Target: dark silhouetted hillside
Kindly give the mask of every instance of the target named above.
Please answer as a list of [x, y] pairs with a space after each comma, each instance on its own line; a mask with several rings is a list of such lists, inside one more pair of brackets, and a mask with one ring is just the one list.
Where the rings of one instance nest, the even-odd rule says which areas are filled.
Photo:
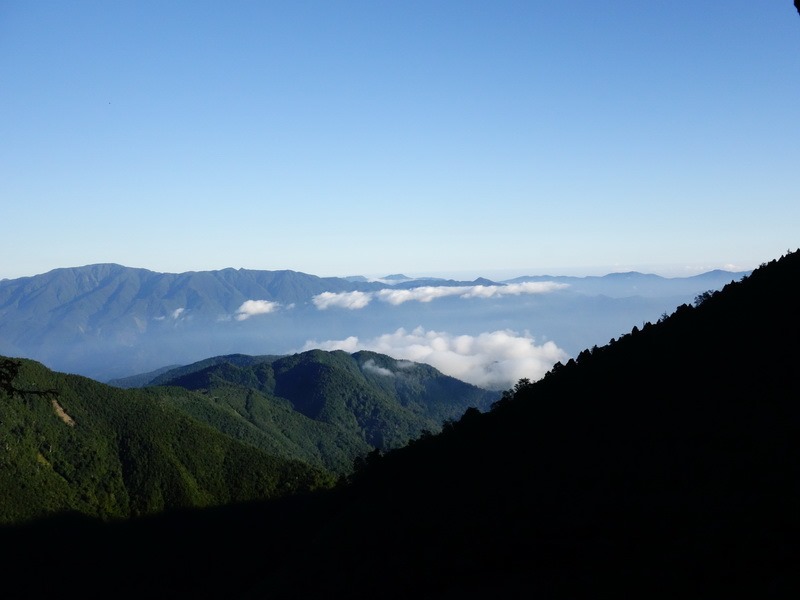
[[573, 597], [717, 597], [736, 592], [752, 597], [776, 597], [800, 588], [800, 512], [800, 382], [796, 376], [800, 349], [800, 316], [792, 289], [800, 274], [800, 252], [759, 267], [750, 277], [698, 299], [698, 306], [684, 305], [660, 323], [648, 323], [601, 348], [586, 351], [536, 383], [521, 382], [486, 416], [472, 411], [440, 436], [425, 439], [375, 462], [345, 493], [337, 519], [310, 545], [303, 546], [304, 564], [316, 565], [313, 578], [289, 560], [278, 578], [270, 578], [252, 598], [299, 598], [338, 589], [350, 597], [369, 598], [380, 589], [383, 597]]

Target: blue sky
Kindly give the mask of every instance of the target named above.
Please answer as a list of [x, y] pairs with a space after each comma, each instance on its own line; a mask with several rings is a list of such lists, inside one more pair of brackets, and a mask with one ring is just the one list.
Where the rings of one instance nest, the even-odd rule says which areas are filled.
[[464, 277], [534, 274], [593, 274], [632, 269], [672, 276], [717, 268], [748, 270], [800, 246], [800, 18], [790, 0], [555, 2], [551, 1], [191, 2], [64, 2], [0, 0], [0, 197], [2, 216], [0, 278], [33, 275], [55, 268], [109, 262], [167, 272], [226, 268], [289, 269], [324, 276], [407, 274]]

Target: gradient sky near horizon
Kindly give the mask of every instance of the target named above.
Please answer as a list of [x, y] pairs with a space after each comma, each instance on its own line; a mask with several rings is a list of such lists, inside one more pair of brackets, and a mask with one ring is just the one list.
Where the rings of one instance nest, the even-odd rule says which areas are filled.
[[407, 274], [470, 278], [530, 274], [599, 274], [623, 269], [686, 276], [710, 269], [748, 270], [800, 247], [800, 18], [790, 0], [590, 1], [315, 1], [267, 2], [85, 1], [68, 2], [0, 0], [0, 200], [2, 207], [0, 279], [34, 275], [56, 268], [110, 262], [168, 273], [233, 268], [298, 271], [323, 276]]

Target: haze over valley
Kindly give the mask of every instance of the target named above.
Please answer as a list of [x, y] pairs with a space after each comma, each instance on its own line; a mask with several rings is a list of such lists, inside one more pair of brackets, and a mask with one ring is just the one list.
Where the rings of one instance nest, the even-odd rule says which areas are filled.
[[521, 378], [537, 380], [557, 362], [565, 362], [583, 349], [602, 344], [628, 331], [632, 325], [654, 322], [700, 294], [741, 278], [746, 272], [713, 271], [688, 278], [668, 278], [634, 272], [585, 277], [532, 275], [499, 282], [482, 279], [463, 281], [401, 277], [370, 281], [366, 277], [327, 278], [291, 271], [221, 270], [168, 274], [110, 264], [59, 269], [32, 277], [0, 281], [0, 354], [37, 359], [53, 369], [85, 375], [105, 381], [225, 354], [282, 355], [314, 349], [369, 350], [410, 361], [426, 363], [451, 376], [490, 390], [510, 389]]

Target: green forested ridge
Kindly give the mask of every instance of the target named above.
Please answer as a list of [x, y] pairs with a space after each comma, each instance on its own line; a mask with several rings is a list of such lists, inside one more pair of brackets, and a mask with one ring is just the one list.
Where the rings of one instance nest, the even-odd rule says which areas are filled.
[[[349, 472], [356, 457], [367, 453], [373, 448], [355, 433], [330, 424], [313, 420], [296, 411], [287, 400], [268, 395], [255, 389], [232, 385], [220, 381], [204, 391], [193, 394], [180, 393], [180, 387], [148, 388], [142, 391], [165, 397], [168, 402], [200, 421], [228, 436], [261, 449], [271, 455], [291, 458], [322, 467], [332, 472], [341, 474]], [[198, 394], [203, 394], [203, 401], [198, 401]], [[173, 389], [177, 393], [165, 393]]]
[[142, 387], [146, 385], [162, 385], [167, 384], [181, 376], [191, 374], [201, 370], [222, 364], [226, 364], [244, 367], [269, 362], [279, 357], [267, 355], [255, 356], [240, 354], [233, 354], [229, 355], [211, 357], [188, 365], [184, 365], [158, 372], [157, 375], [146, 381], [141, 383], [136, 387]]
[[425, 431], [438, 432], [445, 421], [459, 418], [471, 406], [485, 411], [500, 396], [444, 375], [428, 365], [396, 360], [377, 353], [313, 350], [285, 357], [251, 357], [239, 355], [209, 359], [159, 375], [153, 382], [163, 386], [178, 386], [203, 393], [208, 402], [195, 402], [193, 397], [176, 396], [174, 402], [196, 418], [233, 437], [254, 445], [276, 455], [297, 458], [339, 474], [349, 473], [355, 459], [374, 449], [384, 451], [402, 446]]
[[[2, 563], [8, 569], [5, 585], [24, 589], [16, 598], [41, 598], [64, 590], [64, 581], [83, 574], [81, 594], [90, 598], [163, 596], [284, 600], [322, 596], [356, 598], [638, 598], [796, 598], [800, 589], [797, 566], [800, 555], [800, 385], [796, 367], [800, 360], [800, 321], [792, 286], [800, 277], [800, 252], [788, 253], [716, 293], [701, 296], [654, 323], [636, 324], [628, 334], [586, 351], [537, 382], [521, 381], [489, 411], [469, 410], [436, 435], [422, 435], [407, 446], [371, 456], [344, 484], [316, 493], [95, 529], [91, 523], [61, 521], [5, 530]], [[42, 547], [60, 558], [44, 565]]]
[[108, 380], [106, 383], [113, 386], [127, 389], [130, 388], [137, 388], [146, 386], [161, 374], [181, 367], [181, 365], [168, 365], [152, 371], [138, 374], [126, 377]]
[[[181, 507], [200, 507], [265, 498], [324, 485], [351, 471], [355, 460], [376, 449], [384, 451], [403, 445], [424, 431], [439, 431], [444, 420], [458, 418], [470, 405], [486, 409], [497, 395], [442, 375], [430, 367], [394, 361], [379, 354], [312, 351], [287, 357], [233, 355], [208, 359], [158, 375], [154, 380], [165, 384], [138, 389], [120, 389], [78, 376], [56, 373], [30, 360], [1, 359], [15, 370], [0, 398], [0, 482], [6, 492], [0, 506], [0, 522], [9, 523], [70, 510], [106, 519], [148, 514]], [[375, 375], [362, 368], [367, 361], [382, 365], [385, 374]]]
[[0, 523], [11, 523], [70, 510], [104, 519], [122, 518], [182, 507], [210, 506], [270, 497], [331, 484], [331, 476], [299, 461], [277, 458], [209, 428], [176, 408], [179, 403], [203, 401], [187, 390], [172, 389], [160, 392], [116, 389], [83, 377], [54, 373], [35, 361], [2, 359], [5, 366], [12, 366], [16, 374], [0, 392], [0, 489], [4, 490], [0, 510]]

